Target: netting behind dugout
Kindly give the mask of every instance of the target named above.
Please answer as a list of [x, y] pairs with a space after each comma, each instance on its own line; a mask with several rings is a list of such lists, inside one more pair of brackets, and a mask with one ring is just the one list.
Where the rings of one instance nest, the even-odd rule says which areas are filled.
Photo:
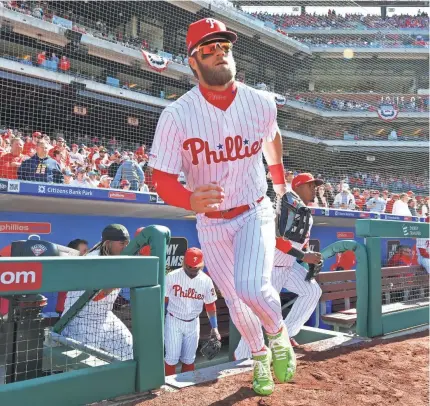
[[[382, 17], [380, 8], [369, 11], [350, 1], [335, 5], [329, 1], [321, 2], [319, 9], [292, 6], [285, 10], [270, 7], [263, 1], [255, 1], [252, 8], [242, 2], [214, 1], [185, 2], [161, 1], [139, 2], [50, 1], [46, 2], [1, 2], [0, 71], [0, 87], [3, 99], [0, 111], [0, 127], [3, 133], [1, 148], [8, 153], [14, 138], [20, 137], [24, 144], [15, 146], [15, 152], [22, 148], [25, 159], [37, 153], [36, 140], [44, 138], [51, 156], [60, 163], [61, 173], [48, 180], [80, 187], [98, 187], [131, 188], [126, 185], [112, 183], [102, 175], [114, 178], [119, 164], [126, 157], [136, 159], [145, 171], [147, 185], [131, 186], [143, 191], [153, 190], [150, 172], [146, 164], [158, 117], [163, 108], [189, 90], [196, 82], [189, 67], [185, 47], [187, 25], [200, 18], [218, 18], [239, 34], [233, 51], [237, 66], [237, 79], [251, 86], [276, 94], [279, 106], [278, 119], [284, 140], [284, 166], [294, 173], [309, 171], [324, 178], [335, 193], [345, 184], [361, 193], [373, 190], [387, 191], [389, 195], [410, 191], [418, 195], [416, 206], [424, 204], [422, 197], [428, 194], [428, 17], [424, 9], [405, 16], [400, 7], [386, 9], [387, 15]], [[46, 178], [7, 167], [2, 160], [0, 177], [40, 181]]]
[[41, 297], [42, 301], [29, 304], [29, 299], [21, 296], [2, 298], [2, 307], [8, 309], [0, 321], [0, 385], [55, 374], [122, 361], [133, 358], [133, 351], [131, 327], [131, 311], [129, 299], [129, 289], [116, 289], [111, 291], [102, 291], [78, 312], [61, 331], [54, 332], [54, 327], [59, 319], [56, 313], [44, 313], [47, 302], [54, 301], [58, 310], [63, 302], [64, 309], [59, 317], [67, 317], [67, 313], [71, 306], [80, 298], [84, 291], [65, 292], [64, 302], [58, 299], [58, 295], [49, 293]]

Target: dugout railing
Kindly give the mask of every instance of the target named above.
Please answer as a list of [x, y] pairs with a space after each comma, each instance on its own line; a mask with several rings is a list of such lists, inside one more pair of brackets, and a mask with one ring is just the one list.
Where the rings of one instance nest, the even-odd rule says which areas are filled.
[[[417, 264], [406, 264], [382, 260], [383, 244], [387, 239], [394, 240], [400, 245], [400, 241], [405, 239], [429, 237], [429, 225], [424, 223], [378, 220], [356, 220], [356, 236], [364, 238], [364, 245], [354, 241], [339, 241], [325, 248], [322, 252], [324, 260], [346, 251], [354, 251], [356, 258], [356, 270], [346, 270], [320, 273], [317, 277], [322, 293], [316, 316], [317, 320], [332, 326], [337, 331], [350, 332], [362, 337], [375, 337], [410, 328], [421, 326], [429, 323], [429, 276], [424, 268]], [[411, 259], [415, 255], [413, 246], [410, 246]], [[327, 312], [328, 303], [330, 303], [331, 311]]]
[[[396, 279], [404, 279], [403, 275], [408, 274], [413, 276], [405, 283], [411, 283], [413, 288], [419, 291], [428, 287], [428, 274], [423, 268], [411, 266], [398, 267], [391, 273], [389, 267], [383, 267], [381, 243], [385, 239], [399, 239], [429, 238], [429, 224], [423, 223], [378, 220], [357, 220], [356, 225], [356, 236], [364, 238], [368, 259], [368, 296], [367, 337], [375, 337], [385, 335], [393, 332], [424, 325], [429, 323], [429, 313], [428, 290], [427, 297], [419, 297], [422, 293], [418, 293], [415, 303], [405, 300], [407, 307], [387, 310], [387, 305], [381, 304], [384, 297], [384, 288], [387, 284], [386, 279], [391, 278], [390, 285], [397, 283]], [[409, 290], [404, 285], [403, 291]]]
[[135, 255], [141, 246], [150, 244], [152, 257], [129, 256], [125, 257], [73, 257], [68, 258], [52, 257], [22, 257], [0, 258], [0, 268], [3, 272], [15, 273], [17, 268], [30, 270], [37, 268], [41, 286], [34, 290], [15, 289], [6, 291], [0, 285], [0, 296], [14, 297], [44, 292], [73, 291], [86, 291], [83, 296], [55, 326], [53, 330], [60, 331], [100, 289], [130, 288], [130, 303], [133, 322], [133, 360], [117, 361], [104, 365], [87, 368], [0, 385], [0, 405], [35, 405], [53, 406], [64, 405], [82, 405], [133, 393], [138, 393], [160, 388], [164, 383], [164, 341], [163, 337], [164, 301], [164, 287], [166, 247], [170, 239], [170, 232], [167, 228], [159, 226], [148, 226], [129, 245], [122, 255]]

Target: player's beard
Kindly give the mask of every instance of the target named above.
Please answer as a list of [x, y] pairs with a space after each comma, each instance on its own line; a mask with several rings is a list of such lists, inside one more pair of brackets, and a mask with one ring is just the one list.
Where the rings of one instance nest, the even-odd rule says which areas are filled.
[[236, 66], [235, 62], [232, 57], [228, 65], [222, 65], [227, 67], [227, 69], [219, 71], [204, 66], [196, 57], [196, 61], [201, 75], [203, 80], [207, 85], [212, 86], [223, 86], [227, 84], [233, 80], [236, 75]]

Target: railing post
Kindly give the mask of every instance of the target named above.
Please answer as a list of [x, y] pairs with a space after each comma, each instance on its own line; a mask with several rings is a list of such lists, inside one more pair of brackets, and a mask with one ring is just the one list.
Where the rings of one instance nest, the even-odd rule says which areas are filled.
[[368, 308], [369, 286], [369, 281], [368, 260], [366, 248], [364, 245], [352, 240], [345, 240], [343, 241], [338, 241], [324, 248], [321, 253], [325, 260], [335, 255], [349, 250], [354, 251], [357, 260], [356, 275], [356, 281], [357, 301], [356, 306], [357, 314], [356, 331], [357, 335], [364, 337], [368, 337]]
[[382, 335], [382, 297], [381, 274], [381, 239], [378, 237], [369, 237], [365, 239], [368, 256], [369, 287], [368, 308], [368, 337], [374, 337]]
[[238, 345], [241, 338], [241, 336], [230, 316], [229, 325], [229, 360], [232, 361], [234, 360], [234, 352]]
[[161, 316], [161, 291], [160, 286], [152, 286], [154, 287], [136, 288], [131, 288], [131, 308], [133, 328], [133, 345], [134, 359], [137, 363], [136, 386], [136, 392], [142, 392], [159, 388], [164, 384], [164, 352], [163, 319]]

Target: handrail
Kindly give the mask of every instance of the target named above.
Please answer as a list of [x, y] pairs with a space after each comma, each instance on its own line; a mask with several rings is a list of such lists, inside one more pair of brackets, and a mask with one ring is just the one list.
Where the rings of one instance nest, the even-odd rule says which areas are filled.
[[367, 325], [368, 319], [368, 299], [369, 283], [368, 260], [366, 247], [362, 244], [352, 240], [344, 240], [342, 241], [338, 241], [328, 246], [321, 251], [324, 260], [330, 258], [339, 253], [342, 253], [346, 251], [354, 251], [357, 260], [356, 275], [357, 305], [356, 303], [357, 315], [356, 331], [359, 336], [367, 337], [368, 333]]

